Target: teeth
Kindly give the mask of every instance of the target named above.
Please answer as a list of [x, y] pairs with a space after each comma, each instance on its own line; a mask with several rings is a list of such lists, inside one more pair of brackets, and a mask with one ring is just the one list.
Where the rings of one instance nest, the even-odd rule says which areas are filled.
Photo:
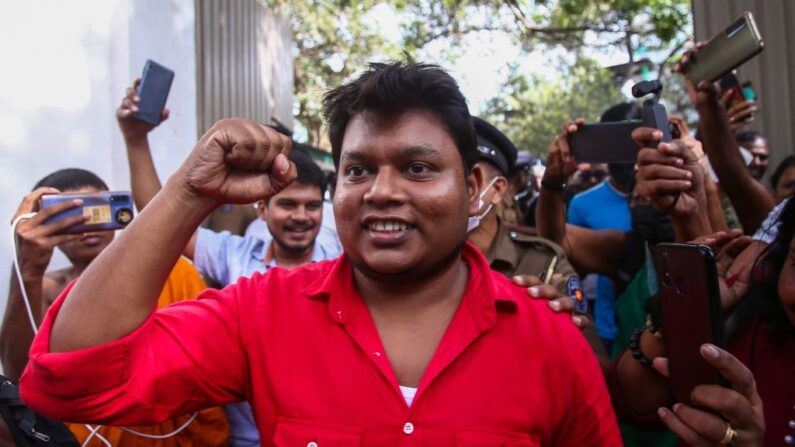
[[403, 231], [407, 229], [408, 225], [404, 222], [392, 221], [378, 221], [376, 222], [371, 222], [369, 225], [370, 230], [374, 231], [383, 232]]

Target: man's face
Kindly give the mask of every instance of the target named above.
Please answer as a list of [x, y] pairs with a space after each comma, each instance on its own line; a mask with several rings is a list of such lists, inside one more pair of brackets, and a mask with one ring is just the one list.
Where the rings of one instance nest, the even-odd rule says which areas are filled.
[[795, 195], [795, 165], [784, 170], [774, 191], [776, 203], [779, 203], [786, 198]]
[[769, 151], [767, 143], [764, 138], [756, 138], [751, 144], [745, 143], [744, 147], [750, 151], [753, 156], [753, 158], [748, 167], [753, 177], [758, 180], [764, 176], [768, 163]]
[[392, 278], [422, 278], [432, 276], [455, 260], [458, 250], [466, 236], [467, 217], [476, 212], [479, 177], [472, 173], [466, 177], [461, 157], [454, 141], [442, 121], [429, 111], [413, 110], [390, 120], [379, 120], [366, 112], [355, 115], [347, 125], [341, 147], [337, 187], [334, 199], [334, 208], [338, 232], [342, 245], [358, 270], [368, 275], [388, 275]]
[[320, 188], [315, 185], [310, 185], [294, 182], [282, 191], [270, 198], [269, 202], [260, 206], [261, 217], [265, 219], [274, 241], [283, 249], [295, 253], [302, 253], [311, 249], [320, 229], [322, 220], [322, 206], [323, 202]]
[[[88, 263], [98, 256], [112, 241], [115, 233], [112, 231], [99, 231], [97, 232], [83, 233], [78, 240], [62, 243], [57, 246], [72, 263]], [[94, 187], [84, 187], [79, 189], [62, 191], [64, 193], [79, 193], [84, 194], [95, 193], [105, 191]]]

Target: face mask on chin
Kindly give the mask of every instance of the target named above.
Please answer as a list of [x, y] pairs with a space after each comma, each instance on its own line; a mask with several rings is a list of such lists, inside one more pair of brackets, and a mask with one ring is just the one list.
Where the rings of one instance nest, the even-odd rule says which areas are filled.
[[[489, 203], [488, 207], [484, 211], [477, 215], [468, 217], [467, 233], [469, 233], [479, 226], [482, 219], [492, 210], [493, 204]], [[483, 190], [479, 195], [478, 200], [478, 210], [482, 209], [484, 205], [483, 199], [488, 190], [493, 187], [499, 177], [495, 177]]]

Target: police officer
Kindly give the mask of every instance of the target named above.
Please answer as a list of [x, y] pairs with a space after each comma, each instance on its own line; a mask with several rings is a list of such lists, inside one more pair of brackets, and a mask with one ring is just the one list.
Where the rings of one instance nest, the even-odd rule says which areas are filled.
[[[578, 275], [567, 259], [562, 247], [546, 239], [532, 236], [513, 230], [506, 225], [497, 209], [508, 189], [507, 177], [517, 158], [517, 150], [513, 143], [499, 130], [481, 118], [473, 117], [479, 154], [479, 163], [485, 173], [481, 187], [479, 214], [470, 217], [468, 241], [484, 253], [493, 269], [511, 278], [518, 275], [535, 276], [543, 283], [552, 285], [564, 296], [571, 297], [574, 301], [574, 308], [577, 313], [584, 314], [588, 312], [587, 302], [583, 296]], [[610, 364], [607, 354], [596, 333], [591, 327], [584, 331], [587, 338], [604, 367]]]
[[509, 277], [520, 275], [530, 275], [538, 277], [543, 283], [552, 284], [563, 294], [569, 296], [575, 295], [579, 288], [579, 279], [575, 271], [567, 260], [562, 248], [549, 240], [510, 230], [497, 209], [508, 190], [507, 176], [517, 159], [517, 149], [505, 135], [485, 120], [475, 117], [473, 119], [477, 136], [477, 144], [481, 166], [484, 172], [484, 183], [481, 187], [480, 214], [470, 218], [470, 231], [468, 239], [486, 255], [493, 269]]

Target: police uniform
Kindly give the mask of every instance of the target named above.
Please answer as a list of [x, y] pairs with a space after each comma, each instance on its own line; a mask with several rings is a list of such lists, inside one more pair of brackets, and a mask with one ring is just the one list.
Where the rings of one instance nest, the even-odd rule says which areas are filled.
[[508, 277], [519, 275], [528, 275], [537, 276], [544, 283], [553, 285], [565, 296], [576, 296], [580, 290], [579, 278], [573, 267], [568, 261], [562, 248], [556, 244], [546, 239], [527, 235], [509, 230], [502, 221], [498, 219], [498, 231], [486, 255], [492, 269], [499, 272]]

